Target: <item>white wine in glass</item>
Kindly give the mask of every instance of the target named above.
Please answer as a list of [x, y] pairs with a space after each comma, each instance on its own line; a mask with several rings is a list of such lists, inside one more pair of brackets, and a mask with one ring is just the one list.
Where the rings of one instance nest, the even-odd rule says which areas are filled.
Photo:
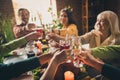
[[79, 67], [79, 68], [83, 67], [83, 63], [78, 59], [78, 55], [79, 55], [82, 49], [82, 46], [80, 37], [73, 37], [72, 42], [72, 50], [74, 55], [74, 59], [73, 63], [75, 67]]

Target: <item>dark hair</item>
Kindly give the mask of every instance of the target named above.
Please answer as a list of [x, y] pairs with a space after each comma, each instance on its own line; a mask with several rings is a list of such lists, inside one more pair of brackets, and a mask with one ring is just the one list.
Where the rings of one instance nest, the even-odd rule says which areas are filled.
[[18, 15], [20, 15], [20, 12], [25, 10], [26, 11], [29, 13], [27, 14], [31, 13], [27, 10], [29, 9], [24, 8], [20, 8], [18, 11]]
[[68, 24], [75, 24], [75, 22], [72, 17], [72, 13], [71, 9], [67, 8], [62, 8], [64, 9], [61, 9], [60, 13], [63, 12], [65, 12], [67, 14], [68, 18]]

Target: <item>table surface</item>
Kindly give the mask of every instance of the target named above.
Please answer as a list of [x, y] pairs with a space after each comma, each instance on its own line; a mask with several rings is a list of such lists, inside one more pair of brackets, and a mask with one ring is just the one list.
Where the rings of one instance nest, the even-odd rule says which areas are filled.
[[[7, 57], [4, 58], [3, 63], [5, 64], [14, 63], [22, 60], [27, 59], [27, 54], [22, 53], [24, 52], [24, 49], [22, 48], [20, 49], [16, 49], [17, 52], [19, 52], [19, 55], [11, 55]], [[25, 73], [24, 73], [19, 76], [15, 78], [10, 79], [13, 80], [34, 80], [34, 78], [31, 72], [31, 74], [27, 74], [29, 73], [27, 72]]]
[[11, 79], [12, 80], [34, 80], [34, 79], [32, 75], [26, 75], [28, 74], [24, 75], [20, 75], [19, 77]]
[[22, 60], [27, 59], [27, 55], [13, 55], [15, 56], [11, 56], [4, 58], [3, 63], [6, 64], [17, 62]]
[[[27, 55], [23, 55], [22, 53], [18, 53], [21, 55], [16, 55], [8, 57], [5, 58], [3, 62], [6, 64], [15, 62], [20, 61], [26, 59], [27, 59]], [[18, 77], [10, 80], [34, 80], [34, 79], [33, 75], [25, 74], [23, 74]], [[56, 51], [56, 48], [52, 47], [49, 49], [49, 52], [53, 52]], [[87, 48], [90, 46], [87, 44], [81, 47]], [[18, 52], [24, 52], [24, 49], [18, 49]]]

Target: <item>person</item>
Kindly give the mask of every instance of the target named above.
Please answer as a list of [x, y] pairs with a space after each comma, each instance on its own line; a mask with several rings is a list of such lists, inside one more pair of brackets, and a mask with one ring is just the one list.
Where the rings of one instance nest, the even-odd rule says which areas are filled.
[[106, 10], [108, 11], [104, 11], [99, 14], [98, 14], [96, 23], [95, 24], [94, 29], [90, 32], [87, 33], [82, 36], [81, 37], [80, 35], [82, 44], [89, 43], [91, 49], [92, 48], [99, 46], [104, 46], [118, 44], [116, 45], [120, 44], [120, 36], [119, 21], [118, 16], [112, 11]]
[[22, 74], [34, 69], [35, 69], [41, 66], [41, 65], [46, 63], [51, 59], [52, 55], [51, 54], [47, 54], [43, 56], [36, 56], [28, 58], [24, 60], [19, 61], [14, 63], [6, 64], [0, 63], [0, 79], [5, 80], [9, 80], [15, 78], [16, 78]]
[[97, 57], [105, 62], [115, 66], [118, 67], [120, 67], [120, 65], [118, 64], [120, 61], [119, 56], [120, 58], [120, 53], [119, 55], [120, 50], [119, 49], [120, 45], [110, 45], [108, 46], [104, 46], [93, 48], [91, 49], [92, 53], [93, 56]]
[[[1, 62], [0, 65], [0, 79], [4, 80], [8, 80], [12, 78], [16, 77], [23, 73], [28, 72], [26, 71], [32, 70], [40, 66], [40, 64], [45, 64], [43, 63], [48, 62], [53, 55], [51, 54], [46, 54], [46, 55], [38, 57], [38, 56], [31, 58], [29, 58], [25, 60], [19, 62], [7, 64], [5, 64]], [[6, 39], [4, 39], [4, 35], [1, 34], [0, 37], [0, 43], [1, 41], [0, 48], [0, 59], [7, 55], [8, 55], [8, 53], [22, 45], [27, 43], [28, 41], [32, 40], [36, 40], [42, 35], [36, 31], [35, 31], [33, 32], [32, 32], [20, 38], [19, 38], [7, 43], [3, 41]]]
[[[0, 48], [0, 58], [1, 60], [3, 56], [4, 58], [4, 56], [9, 54], [8, 53], [22, 45], [26, 44], [27, 42], [33, 40], [37, 40], [41, 35], [41, 34], [35, 31], [36, 32], [32, 32], [20, 38], [14, 40], [7, 43], [3, 40], [5, 40], [4, 35], [1, 35], [0, 38], [0, 43], [1, 41]], [[31, 38], [31, 36], [32, 36], [32, 37]]]
[[[79, 54], [79, 60], [83, 61], [83, 63], [88, 65], [96, 69], [97, 70], [103, 75], [111, 80], [116, 80], [120, 79], [120, 70], [119, 68], [112, 65], [104, 62], [98, 59], [99, 58], [101, 57], [96, 55], [98, 55], [98, 53], [103, 55], [100, 56], [105, 58], [107, 54], [108, 55], [110, 56], [106, 58], [113, 59], [119, 59], [120, 57], [120, 45], [111, 45], [113, 46], [109, 46], [99, 47], [93, 48], [90, 50], [84, 50], [80, 53]], [[66, 58], [65, 59], [66, 55], [70, 57], [70, 55], [68, 55], [69, 51], [68, 53], [63, 55], [63, 53], [60, 54], [60, 53], [55, 54], [57, 58], [55, 60], [55, 57], [51, 59], [50, 63], [47, 68], [45, 72], [40, 79], [41, 80], [54, 80], [53, 78], [59, 65], [64, 62], [68, 59], [70, 58]]]
[[[12, 78], [16, 77], [23, 73], [28, 72], [26, 71], [32, 70], [49, 61], [50, 59], [53, 55], [54, 54], [48, 54], [41, 56], [37, 56], [26, 59], [25, 60], [13, 63], [7, 64], [2, 63], [2, 62], [1, 60], [0, 66], [0, 79], [4, 80], [8, 80]], [[30, 33], [28, 34], [27, 34], [24, 36], [20, 38], [18, 38], [14, 40], [7, 43], [5, 40], [5, 39], [4, 35], [0, 33], [0, 59], [1, 59], [5, 56], [9, 54], [8, 53], [22, 45], [23, 45], [32, 40], [38, 40], [38, 38], [42, 36], [41, 35], [39, 32], [35, 31]]]
[[21, 21], [22, 22], [18, 25], [16, 25], [13, 27], [13, 31], [15, 38], [19, 38], [33, 31], [32, 29], [37, 27], [36, 26], [34, 23], [29, 23], [30, 13], [27, 9], [23, 8], [20, 8], [18, 11], [18, 15]]
[[[92, 50], [84, 50], [86, 51], [82, 51], [79, 55], [79, 60], [83, 62], [83, 63], [88, 65], [94, 68], [98, 71], [104, 76], [111, 80], [115, 80], [120, 79], [120, 68], [118, 68], [114, 66], [104, 62], [98, 59], [94, 56], [91, 54], [95, 54], [96, 53], [92, 52]], [[120, 51], [116, 51], [116, 49], [119, 47], [114, 46], [116, 47], [108, 47], [108, 49], [113, 48], [113, 50], [111, 50], [110, 51], [114, 51], [115, 50], [116, 53], [113, 53], [119, 55], [120, 58], [120, 56], [118, 52]], [[112, 53], [111, 58], [113, 58], [114, 55]], [[109, 50], [107, 50], [105, 51], [108, 51], [107, 54], [109, 51]], [[111, 54], [112, 52], [109, 53]]]
[[[99, 14], [98, 14], [96, 23], [95, 24], [94, 29], [91, 31], [87, 33], [80, 36], [81, 40], [81, 43], [84, 44], [89, 44], [89, 47], [92, 48], [100, 46], [115, 45], [119, 45], [120, 43], [120, 37], [119, 24], [119, 20], [117, 14], [112, 11], [107, 10], [105, 11], [104, 11]], [[50, 38], [58, 42], [60, 42], [58, 41], [65, 38], [58, 36], [60, 35], [54, 34], [50, 33], [52, 34], [48, 34], [49, 38]], [[71, 66], [69, 65], [67, 66], [68, 65], [66, 63], [59, 65], [64, 67], [65, 64], [66, 66], [69, 67]], [[108, 59], [105, 61], [108, 61], [112, 63], [113, 65], [116, 60], [112, 61], [114, 60], [110, 61]], [[62, 71], [61, 69], [63, 68], [58, 68], [58, 74], [60, 70], [61, 71]], [[93, 68], [89, 68], [89, 66], [87, 70], [91, 70]], [[95, 71], [94, 69], [95, 74], [100, 74], [96, 72]], [[59, 73], [58, 76], [60, 76]], [[93, 74], [92, 76], [94, 76]]]
[[58, 65], [66, 61], [71, 58], [73, 57], [70, 55], [71, 50], [63, 50], [61, 51], [57, 51], [54, 55], [50, 61], [48, 66], [46, 70], [41, 77], [40, 80], [54, 80], [54, 77], [58, 67]]
[[[94, 29], [92, 31], [85, 34], [81, 36], [80, 35], [82, 44], [84, 44], [89, 43], [89, 47], [92, 48], [100, 46], [115, 45], [119, 45], [120, 43], [120, 38], [119, 34], [120, 34], [119, 24], [119, 20], [117, 14], [114, 12], [109, 10], [105, 10], [107, 11], [104, 11], [98, 14], [97, 16], [97, 20], [95, 24]], [[87, 69], [87, 71], [91, 77], [96, 76], [100, 73], [98, 72], [92, 68], [90, 67], [85, 68]], [[110, 64], [111, 63], [113, 65], [120, 66], [115, 62], [120, 60], [112, 60], [106, 59], [105, 62], [108, 62], [108, 60]], [[91, 71], [93, 71], [92, 73], [91, 75]]]
[[[95, 24], [94, 29], [87, 33], [80, 36], [82, 44], [87, 44], [87, 42], [90, 46], [90, 48], [93, 48], [99, 46], [104, 46], [118, 44], [116, 45], [120, 44], [120, 36], [119, 21], [118, 16], [112, 11], [107, 10], [105, 11], [104, 11], [98, 14], [96, 23]], [[50, 33], [52, 34], [48, 34], [48, 36], [52, 39], [53, 39], [58, 42], [59, 42], [60, 39], [64, 39], [64, 38], [57, 35]]]
[[60, 14], [60, 18], [59, 16], [60, 22], [63, 26], [61, 30], [59, 31], [59, 35], [62, 37], [66, 37], [67, 33], [69, 35], [73, 35], [78, 36], [78, 32], [77, 25], [76, 26], [75, 22], [72, 17], [72, 11], [68, 8], [63, 8], [62, 10], [61, 8]]
[[[53, 63], [54, 62], [59, 58], [60, 58], [59, 62], [61, 62], [66, 58], [68, 58], [66, 57], [70, 55], [66, 52], [64, 51], [59, 52], [61, 51], [58, 52], [54, 51], [56, 52], [45, 54], [41, 54], [43, 55], [31, 57], [24, 60], [23, 60], [13, 63], [8, 64], [0, 63], [0, 79], [7, 80], [17, 77], [23, 73], [27, 72], [28, 71], [32, 70], [42, 65], [43, 64], [44, 64], [50, 61], [51, 57], [53, 61], [54, 59]], [[30, 33], [25, 36], [15, 40], [11, 42], [0, 45], [0, 51], [1, 49], [0, 54], [1, 54], [0, 57], [1, 57], [6, 54], [12, 50], [13, 50], [18, 46], [22, 45], [22, 44], [27, 43], [25, 42], [33, 39], [36, 39], [41, 35], [35, 32], [31, 32], [33, 33]], [[53, 66], [51, 63], [49, 64], [52, 66]], [[58, 54], [60, 57], [57, 57]], [[44, 78], [41, 80], [45, 80]], [[50, 74], [45, 74], [48, 75]], [[19, 44], [20, 42], [21, 44]], [[55, 54], [57, 55], [54, 55]]]

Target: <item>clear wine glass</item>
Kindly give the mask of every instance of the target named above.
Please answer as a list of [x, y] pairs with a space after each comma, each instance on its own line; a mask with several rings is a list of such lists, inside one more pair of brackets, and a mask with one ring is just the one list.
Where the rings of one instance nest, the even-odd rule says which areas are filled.
[[48, 35], [47, 37], [47, 34], [52, 33], [52, 26], [48, 25], [46, 25], [45, 28], [45, 36], [46, 40], [49, 40], [50, 39]]
[[79, 68], [83, 67], [83, 63], [78, 59], [78, 56], [82, 50], [82, 46], [80, 37], [78, 37], [74, 36], [72, 39], [72, 52], [74, 56], [73, 59], [74, 57], [73, 65], [74, 63], [74, 66]]
[[60, 46], [60, 50], [66, 49], [70, 49], [71, 43], [70, 39], [68, 34], [67, 33], [65, 39], [59, 41]]
[[43, 38], [43, 28], [36, 28], [32, 30], [39, 32], [38, 33], [42, 36], [37, 39], [39, 40]]
[[34, 55], [40, 52], [40, 50], [36, 47], [35, 46], [34, 41], [29, 41], [26, 45], [25, 49], [27, 52], [27, 56], [29, 57], [36, 56]]
[[59, 45], [60, 43], [60, 50], [67, 49], [71, 48], [70, 47], [70, 41], [68, 40], [60, 40]]
[[[64, 40], [60, 40], [59, 42], [60, 48], [60, 50], [66, 49], [70, 49], [71, 45], [71, 40], [70, 40], [68, 35], [67, 34]], [[72, 61], [70, 59], [66, 61], [66, 63], [70, 63]]]

